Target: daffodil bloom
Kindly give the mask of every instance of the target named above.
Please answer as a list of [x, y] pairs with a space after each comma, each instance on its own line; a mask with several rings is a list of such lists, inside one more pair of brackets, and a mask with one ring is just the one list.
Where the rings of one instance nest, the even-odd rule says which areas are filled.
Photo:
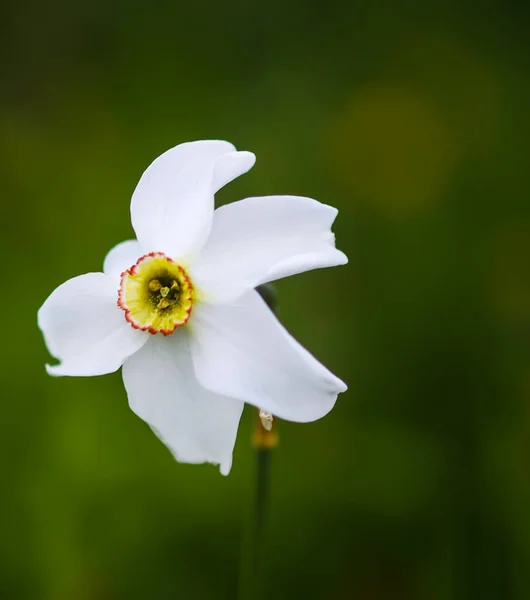
[[[331, 226], [338, 211], [311, 198], [292, 196], [251, 197], [214, 210], [214, 195], [224, 185], [251, 169], [256, 157], [224, 141], [199, 141], [178, 145], [158, 157], [143, 174], [131, 198], [131, 220], [137, 239], [120, 243], [107, 253], [102, 272], [84, 274], [67, 281], [52, 292], [38, 312], [38, 323], [50, 352], [61, 364], [46, 367], [49, 374], [59, 376], [92, 376], [110, 373], [121, 368], [131, 410], [144, 419], [180, 462], [220, 464], [221, 474], [229, 473], [239, 421], [245, 402], [282, 419], [305, 423], [321, 418], [332, 409], [339, 393], [347, 390], [345, 385], [287, 333], [255, 290], [258, 285], [312, 269], [345, 264], [348, 258], [335, 248]], [[316, 316], [326, 309], [326, 296], [332, 292], [320, 289], [310, 301]]]

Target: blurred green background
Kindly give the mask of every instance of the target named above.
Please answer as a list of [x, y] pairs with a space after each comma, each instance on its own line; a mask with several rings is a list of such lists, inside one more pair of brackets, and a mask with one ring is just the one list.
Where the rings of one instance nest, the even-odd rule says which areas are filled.
[[[0, 598], [13, 600], [232, 599], [236, 596], [241, 529], [252, 486], [251, 409], [244, 413], [230, 477], [224, 479], [214, 467], [180, 465], [128, 407], [120, 374], [90, 379], [52, 379], [43, 370], [49, 358], [36, 323], [36, 310], [57, 285], [76, 274], [99, 270], [108, 248], [133, 235], [128, 216], [130, 196], [143, 169], [162, 151], [185, 140], [224, 138], [257, 154], [257, 166], [217, 195], [221, 204], [251, 195], [288, 193], [311, 196], [341, 209], [335, 228], [338, 246], [351, 257], [347, 267], [309, 273], [279, 283], [280, 316], [292, 333], [350, 385], [329, 417], [309, 425], [281, 423], [281, 443], [274, 458], [268, 550], [267, 597], [276, 599], [453, 600], [530, 599], [530, 332], [529, 7], [521, 1], [493, 2], [383, 0], [224, 2], [6, 0], [1, 21], [0, 175], [2, 184], [2, 336], [0, 470]], [[328, 288], [326, 312], [314, 297], [315, 286]]]

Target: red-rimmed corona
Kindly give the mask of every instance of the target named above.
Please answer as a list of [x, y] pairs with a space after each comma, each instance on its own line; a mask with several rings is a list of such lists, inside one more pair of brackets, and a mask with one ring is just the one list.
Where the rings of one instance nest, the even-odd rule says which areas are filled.
[[161, 333], [166, 336], [172, 333], [187, 322], [191, 313], [193, 302], [193, 286], [184, 268], [161, 252], [152, 252], [143, 256], [131, 267], [122, 273], [120, 288], [118, 294], [118, 305], [125, 313], [125, 318], [134, 328], [154, 334]]

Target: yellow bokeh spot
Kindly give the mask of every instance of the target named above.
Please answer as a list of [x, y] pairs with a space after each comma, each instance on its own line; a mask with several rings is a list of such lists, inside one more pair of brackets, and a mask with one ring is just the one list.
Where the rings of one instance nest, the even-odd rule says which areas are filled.
[[377, 85], [362, 89], [353, 96], [350, 104], [333, 126], [331, 135], [333, 163], [341, 180], [351, 191], [356, 199], [374, 204], [388, 212], [397, 214], [417, 210], [437, 199], [450, 177], [456, 159], [456, 145], [452, 131], [429, 103], [407, 88], [388, 85]]

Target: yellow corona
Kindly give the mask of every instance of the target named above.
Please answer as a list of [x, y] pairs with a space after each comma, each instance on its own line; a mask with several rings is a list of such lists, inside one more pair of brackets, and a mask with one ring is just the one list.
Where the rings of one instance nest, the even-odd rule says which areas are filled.
[[137, 263], [122, 273], [118, 299], [118, 306], [124, 310], [126, 319], [134, 328], [154, 334], [161, 333], [166, 336], [172, 333], [187, 322], [191, 313], [193, 302], [193, 286], [184, 268], [162, 253], [158, 252], [153, 252], [141, 257]]

